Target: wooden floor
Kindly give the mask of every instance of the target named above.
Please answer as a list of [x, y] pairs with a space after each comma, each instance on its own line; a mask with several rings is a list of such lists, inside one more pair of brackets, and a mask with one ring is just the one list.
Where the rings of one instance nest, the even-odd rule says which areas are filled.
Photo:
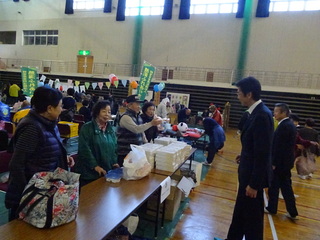
[[[241, 147], [239, 137], [233, 129], [227, 131], [227, 140], [222, 154], [216, 156], [214, 162], [204, 180], [190, 195], [190, 202], [189, 206], [185, 211], [174, 232], [170, 239], [174, 240], [178, 239], [189, 240], [213, 240], [214, 237], [225, 238], [227, 234], [231, 220], [236, 197], [237, 181], [237, 165], [234, 160]], [[267, 240], [277, 239], [282, 240], [296, 239], [311, 240], [320, 240], [320, 170], [316, 172], [311, 180], [303, 180], [298, 178], [295, 168], [292, 172], [293, 191], [297, 195], [296, 202], [300, 220], [294, 222], [285, 217], [286, 210], [283, 199], [279, 199], [279, 210], [277, 215], [272, 215], [265, 214], [264, 223], [264, 239]], [[319, 168], [319, 158], [317, 164]]]

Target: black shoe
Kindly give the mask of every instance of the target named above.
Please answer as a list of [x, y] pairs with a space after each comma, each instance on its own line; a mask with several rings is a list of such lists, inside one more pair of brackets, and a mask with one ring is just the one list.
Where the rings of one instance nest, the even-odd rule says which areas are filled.
[[271, 214], [271, 215], [275, 215], [277, 213], [270, 212], [265, 206], [264, 211], [264, 213]]
[[285, 215], [286, 217], [294, 221], [299, 220], [298, 216], [293, 216], [289, 213], [287, 212]]

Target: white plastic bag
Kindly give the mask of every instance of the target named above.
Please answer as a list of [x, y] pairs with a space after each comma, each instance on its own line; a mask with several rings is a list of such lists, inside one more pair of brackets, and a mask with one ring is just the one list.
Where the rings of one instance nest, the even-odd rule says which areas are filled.
[[126, 227], [127, 227], [127, 228], [131, 235], [133, 235], [137, 228], [139, 221], [139, 216], [135, 213], [132, 214], [121, 224]]
[[132, 149], [126, 157], [125, 157], [123, 165], [123, 178], [127, 180], [135, 180], [140, 179], [148, 175], [151, 171], [151, 166], [148, 161], [146, 156], [145, 151], [142, 147], [135, 145], [130, 145], [131, 149]]

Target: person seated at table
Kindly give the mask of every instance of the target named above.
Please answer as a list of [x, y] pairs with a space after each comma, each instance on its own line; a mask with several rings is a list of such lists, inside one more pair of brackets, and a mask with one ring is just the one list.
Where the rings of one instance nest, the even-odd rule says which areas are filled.
[[10, 107], [6, 104], [2, 102], [1, 101], [1, 96], [0, 99], [0, 122], [1, 120], [5, 121], [9, 121], [9, 122], [11, 121], [10, 114]]
[[223, 126], [223, 123], [222, 116], [218, 108], [217, 108], [214, 104], [210, 106], [209, 109], [209, 117], [210, 117], [216, 121], [220, 126]]
[[91, 121], [91, 112], [89, 108], [89, 101], [85, 99], [82, 101], [82, 105], [83, 105], [79, 110], [79, 114], [82, 114], [84, 117], [84, 121], [87, 122]]
[[26, 116], [27, 116], [27, 115], [31, 109], [29, 108], [25, 108], [27, 109], [21, 109], [13, 115], [13, 117], [12, 122], [16, 124], [20, 122], [20, 120]]
[[[154, 119], [155, 115], [155, 106], [154, 104], [150, 102], [147, 102], [143, 105], [142, 110], [142, 114], [140, 115], [143, 121], [143, 123], [147, 123], [152, 121]], [[156, 137], [157, 139], [158, 133], [158, 128], [157, 126], [153, 126], [144, 131], [146, 138], [148, 142], [153, 142]]]
[[67, 96], [62, 98], [63, 110], [60, 115], [60, 119], [61, 121], [65, 121], [72, 122], [73, 118], [76, 108], [76, 101], [74, 98], [75, 90], [72, 88], [68, 88], [67, 91]]
[[185, 123], [189, 123], [187, 122], [189, 118], [191, 113], [191, 109], [190, 109], [186, 107], [183, 108], [178, 111], [178, 123], [184, 122]]
[[111, 169], [119, 167], [117, 163], [117, 145], [115, 133], [111, 125], [108, 121], [111, 120], [111, 109], [109, 101], [102, 100], [104, 101], [99, 101], [93, 106], [92, 115], [92, 120], [84, 124], [80, 130], [78, 146], [78, 159], [75, 165], [75, 171], [81, 174], [80, 179], [80, 185], [83, 186], [105, 175]]
[[57, 125], [57, 120], [62, 110], [62, 93], [55, 89], [43, 87], [39, 87], [35, 90], [31, 103], [33, 107], [25, 118], [21, 120], [18, 125], [12, 140], [14, 145], [14, 149], [12, 158], [10, 162], [9, 169], [10, 174], [8, 188], [5, 199], [6, 206], [9, 210], [9, 220], [14, 220], [17, 216], [17, 210], [24, 188], [35, 173], [43, 171], [53, 171], [58, 167], [62, 168], [66, 170], [74, 165], [74, 161], [72, 157], [67, 157], [67, 153], [61, 142], [60, 136]]
[[12, 108], [12, 112], [18, 112], [16, 111], [20, 110], [21, 107], [23, 102], [27, 99], [26, 98], [24, 95], [22, 95], [18, 97], [18, 101], [14, 104]]
[[[211, 165], [214, 159], [215, 155], [218, 151], [219, 149], [223, 148], [225, 140], [226, 140], [225, 134], [223, 129], [214, 119], [210, 118], [205, 118], [202, 123], [205, 131], [204, 134], [207, 134], [209, 137], [209, 143], [207, 148], [208, 152], [207, 158], [205, 162], [202, 164], [209, 166]], [[201, 125], [201, 121], [199, 119], [198, 124]]]
[[123, 165], [123, 161], [126, 156], [131, 150], [130, 144], [141, 145], [147, 141], [144, 132], [153, 126], [156, 126], [162, 123], [162, 118], [153, 118], [150, 122], [144, 123], [140, 115], [140, 103], [142, 102], [137, 95], [131, 95], [126, 98], [127, 105], [126, 112], [120, 116], [118, 130], [117, 128], [118, 159], [118, 163], [121, 167]]
[[20, 120], [28, 114], [31, 108], [31, 106], [28, 100], [24, 100], [22, 103], [22, 104], [19, 110], [15, 113], [14, 114], [12, 118], [12, 122], [16, 123], [15, 124], [19, 123]]
[[204, 110], [201, 116], [204, 118], [207, 117], [209, 117], [209, 113], [208, 109], [204, 109]]

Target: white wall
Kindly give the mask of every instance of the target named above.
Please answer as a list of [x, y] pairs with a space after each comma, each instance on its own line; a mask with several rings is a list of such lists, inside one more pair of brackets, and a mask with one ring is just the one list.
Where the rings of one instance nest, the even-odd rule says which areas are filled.
[[[0, 0], [0, 31], [17, 31], [17, 45], [0, 45], [0, 58], [13, 58], [76, 61], [77, 50], [84, 49], [91, 50], [96, 62], [126, 64], [131, 64], [134, 32], [134, 17], [126, 17], [126, 21], [118, 23], [115, 19], [116, 10], [107, 14], [100, 11], [90, 12], [86, 11], [76, 12], [72, 15], [64, 15], [65, 0], [31, 0], [27, 2], [22, 1], [15, 3], [11, 0]], [[146, 60], [156, 66], [177, 66], [200, 67], [232, 69], [236, 67], [237, 63], [242, 25], [243, 19], [236, 19], [234, 14], [208, 15], [191, 15], [191, 20], [178, 20], [178, 14], [179, 8], [174, 7], [173, 20], [161, 20], [161, 16], [152, 16], [144, 17], [143, 25], [142, 60]], [[271, 13], [269, 18], [252, 18], [251, 31], [246, 68], [250, 70], [313, 73], [320, 73], [320, 26], [320, 11], [315, 12]], [[59, 30], [59, 46], [22, 46], [22, 30], [42, 30]], [[113, 6], [118, 6], [115, 0]], [[175, 0], [175, 4], [181, 1]]]

